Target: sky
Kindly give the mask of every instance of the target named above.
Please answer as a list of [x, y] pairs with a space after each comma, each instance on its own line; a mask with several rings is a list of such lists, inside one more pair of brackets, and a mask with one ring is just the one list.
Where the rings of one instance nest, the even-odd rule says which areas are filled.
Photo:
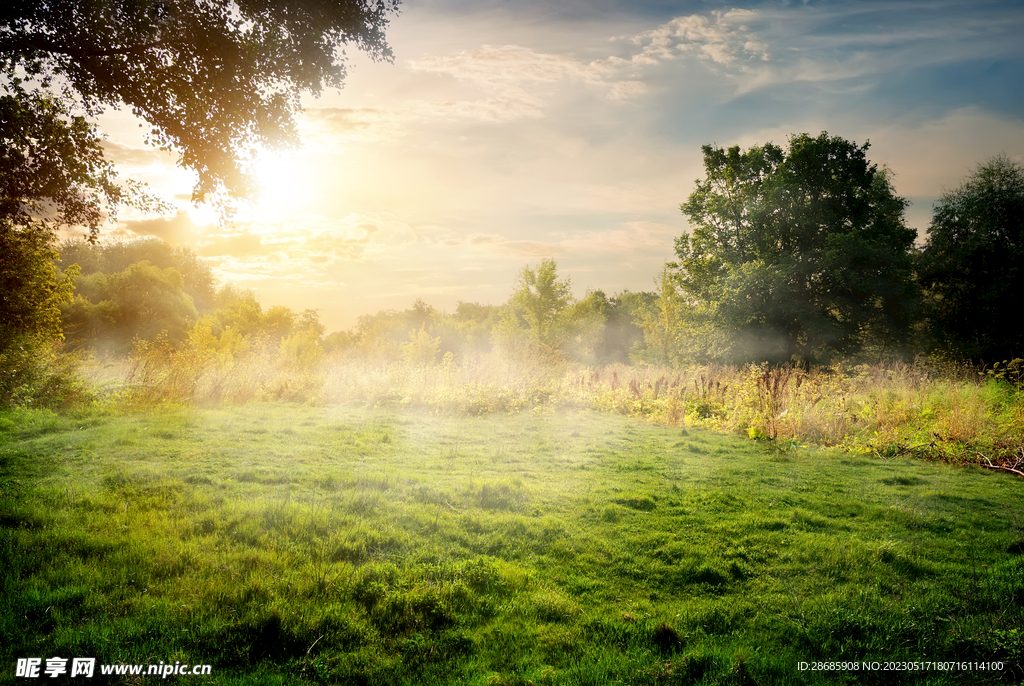
[[317, 310], [328, 330], [350, 329], [361, 315], [409, 308], [416, 298], [449, 313], [461, 302], [505, 303], [522, 268], [553, 258], [579, 298], [589, 291], [654, 290], [654, 279], [688, 225], [679, 209], [703, 174], [702, 145], [783, 144], [792, 134], [827, 132], [869, 146], [868, 159], [893, 171], [896, 191], [910, 201], [906, 220], [924, 238], [936, 199], [958, 186], [977, 165], [999, 153], [1024, 163], [1024, 5], [1019, 2], [862, 1], [729, 3], [645, 0], [406, 0], [386, 33], [395, 61], [376, 64], [350, 48], [347, 86], [304, 101], [299, 120], [302, 148], [266, 157], [259, 167], [263, 194], [224, 225], [212, 209], [189, 203], [193, 176], [176, 166], [174, 156], [144, 147], [136, 120], [122, 111], [103, 115], [107, 152], [122, 174], [143, 180], [179, 209], [163, 217], [123, 214], [107, 239], [153, 236], [190, 248], [208, 262], [221, 282], [253, 289], [263, 304]]

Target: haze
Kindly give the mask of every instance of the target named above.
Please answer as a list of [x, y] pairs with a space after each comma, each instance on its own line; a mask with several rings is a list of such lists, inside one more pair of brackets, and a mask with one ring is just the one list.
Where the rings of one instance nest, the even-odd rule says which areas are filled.
[[416, 297], [447, 311], [461, 301], [504, 303], [522, 266], [553, 257], [580, 297], [588, 289], [647, 291], [686, 223], [678, 208], [703, 174], [700, 146], [784, 142], [791, 133], [828, 131], [859, 143], [870, 139], [869, 158], [894, 170], [896, 190], [911, 201], [908, 223], [924, 232], [936, 197], [957, 185], [974, 166], [999, 152], [1024, 161], [1024, 13], [1016, 2], [747, 3], [737, 6], [708, 2], [476, 2], [408, 0], [388, 32], [395, 63], [372, 64], [354, 49], [347, 88], [307, 101], [301, 118], [302, 148], [266, 157], [260, 173], [265, 192], [224, 226], [211, 209], [189, 203], [192, 178], [169, 155], [143, 146], [137, 121], [125, 112], [108, 113], [100, 124], [110, 135], [106, 149], [123, 176], [139, 177], [178, 206], [177, 214], [161, 218], [127, 214], [104, 234], [107, 239], [155, 236], [191, 248], [210, 263], [221, 280], [255, 290], [262, 303], [316, 309], [330, 330], [351, 327], [360, 314], [408, 307]]

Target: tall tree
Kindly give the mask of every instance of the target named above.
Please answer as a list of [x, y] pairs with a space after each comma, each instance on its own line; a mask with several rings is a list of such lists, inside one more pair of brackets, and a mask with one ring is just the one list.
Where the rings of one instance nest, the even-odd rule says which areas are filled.
[[676, 240], [678, 277], [684, 293], [709, 311], [711, 321], [726, 336], [726, 357], [774, 361], [815, 360], [835, 354], [852, 355], [872, 343], [888, 347], [903, 340], [909, 332], [916, 297], [913, 282], [911, 252], [916, 233], [904, 224], [905, 200], [894, 193], [890, 173], [867, 161], [867, 148], [824, 132], [815, 138], [803, 133], [789, 139], [788, 151], [770, 143], [742, 152], [738, 145], [727, 150], [703, 145], [706, 177], [681, 207], [693, 229]]
[[192, 299], [183, 289], [182, 275], [174, 268], [161, 269], [144, 261], [135, 263], [123, 271], [111, 274], [98, 273], [82, 279], [77, 297], [71, 304], [64, 307], [64, 324], [70, 339], [105, 351], [128, 352], [134, 339], [152, 340], [162, 333], [166, 335], [169, 342], [176, 343], [186, 339], [189, 327], [199, 318]]
[[576, 324], [603, 322], [603, 314], [591, 311], [579, 312], [586, 321], [576, 322], [573, 317], [576, 302], [571, 293], [571, 280], [558, 278], [556, 261], [546, 258], [536, 270], [527, 266], [519, 273], [512, 293], [502, 315], [502, 320], [492, 331], [492, 341], [512, 359], [534, 362], [563, 360], [567, 351], [567, 345], [576, 334], [584, 334], [587, 326], [575, 327]]
[[61, 339], [60, 306], [71, 299], [73, 268], [61, 273], [56, 266], [55, 236], [58, 223], [98, 226], [105, 208], [115, 208], [126, 199], [143, 206], [147, 203], [133, 194], [138, 188], [122, 188], [113, 182], [113, 170], [103, 159], [96, 130], [81, 117], [73, 117], [65, 102], [46, 93], [27, 91], [16, 78], [5, 83], [5, 95], [0, 95], [0, 403], [9, 402], [41, 375], [40, 359], [48, 353], [50, 344]]
[[938, 346], [979, 361], [993, 362], [1024, 355], [1024, 328], [1020, 321], [1020, 298], [1024, 288], [1024, 167], [1002, 155], [981, 164], [957, 189], [945, 193], [936, 204], [926, 244], [919, 258], [918, 277], [926, 291], [929, 319]]
[[666, 265], [654, 280], [657, 290], [642, 302], [635, 312], [635, 321], [642, 331], [645, 345], [639, 346], [633, 351], [632, 358], [637, 361], [663, 365], [679, 365], [688, 362], [704, 363], [714, 359], [719, 348], [714, 341], [714, 331], [709, 322], [708, 308], [691, 296], [689, 297], [680, 289], [678, 276], [670, 265]]

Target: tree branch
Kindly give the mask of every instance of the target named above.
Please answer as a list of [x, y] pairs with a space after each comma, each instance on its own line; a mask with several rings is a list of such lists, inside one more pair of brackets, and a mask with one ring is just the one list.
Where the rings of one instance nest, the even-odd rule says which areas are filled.
[[66, 55], [75, 59], [128, 54], [137, 54], [153, 48], [165, 47], [163, 40], [117, 48], [96, 49], [90, 48], [79, 48], [62, 45], [41, 34], [33, 34], [12, 42], [0, 42], [0, 54], [4, 54], [34, 51], [40, 51]]

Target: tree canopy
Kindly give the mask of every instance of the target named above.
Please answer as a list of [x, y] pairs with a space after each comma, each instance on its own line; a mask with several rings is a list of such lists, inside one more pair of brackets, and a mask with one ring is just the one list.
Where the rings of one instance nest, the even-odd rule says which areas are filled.
[[1024, 328], [1019, 319], [1020, 299], [1024, 286], [1024, 167], [1002, 155], [979, 165], [959, 187], [942, 195], [935, 207], [926, 242], [918, 263], [919, 278], [928, 295], [928, 312], [934, 336], [939, 346], [977, 361], [993, 362], [1024, 355]]
[[[13, 0], [0, 12], [0, 75], [10, 97], [21, 100], [22, 108], [46, 113], [35, 101], [45, 98], [67, 110], [75, 107], [88, 117], [107, 107], [126, 106], [150, 125], [149, 141], [180, 154], [180, 164], [198, 173], [192, 199], [202, 200], [222, 187], [234, 195], [244, 195], [251, 191], [250, 166], [259, 147], [271, 148], [296, 142], [294, 115], [303, 91], [317, 95], [326, 87], [342, 87], [346, 74], [345, 53], [339, 46], [352, 43], [375, 59], [392, 59], [384, 36], [389, 14], [397, 10], [398, 0], [307, 0], [299, 3], [288, 0]], [[22, 122], [4, 120], [3, 128], [22, 129]]]
[[546, 258], [536, 270], [525, 266], [520, 274], [514, 291], [509, 301], [511, 306], [525, 321], [539, 344], [543, 347], [550, 349], [557, 347], [559, 334], [559, 320], [573, 303], [571, 292], [571, 285], [568, 279], [559, 279], [557, 275], [557, 267], [554, 260]]
[[717, 348], [728, 358], [777, 361], [821, 359], [832, 354], [854, 354], [870, 343], [892, 344], [908, 334], [915, 299], [911, 255], [916, 232], [904, 224], [905, 200], [894, 193], [890, 173], [867, 161], [867, 148], [824, 132], [816, 138], [804, 133], [791, 138], [787, 150], [770, 143], [743, 151], [737, 146], [726, 149], [703, 145], [706, 176], [681, 207], [693, 230], [676, 239], [677, 275], [685, 299], [702, 309], [702, 323], [710, 322], [722, 336]]

